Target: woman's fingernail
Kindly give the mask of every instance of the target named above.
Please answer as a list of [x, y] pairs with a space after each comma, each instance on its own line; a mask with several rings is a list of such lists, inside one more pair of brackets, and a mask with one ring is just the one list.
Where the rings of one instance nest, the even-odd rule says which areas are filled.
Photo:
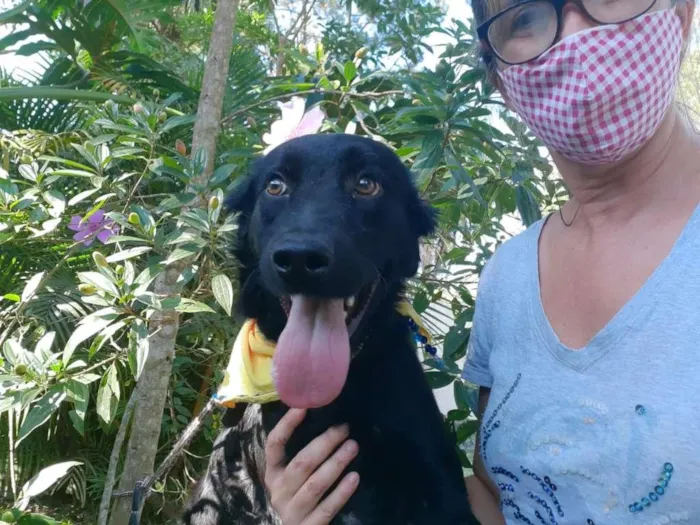
[[355, 441], [351, 440], [345, 442], [343, 446], [344, 451], [349, 454], [353, 455], [357, 453], [358, 449], [358, 445]]

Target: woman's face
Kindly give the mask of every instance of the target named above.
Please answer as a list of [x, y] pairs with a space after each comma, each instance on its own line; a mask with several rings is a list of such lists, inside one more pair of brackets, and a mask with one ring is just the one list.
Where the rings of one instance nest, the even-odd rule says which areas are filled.
[[[547, 40], [545, 45], [550, 43], [555, 37], [557, 30], [557, 19], [546, 16], [553, 11], [542, 3], [541, 16], [537, 18], [538, 6], [530, 4], [526, 17], [526, 21], [528, 34], [523, 38], [510, 38], [504, 48], [500, 50], [502, 56], [511, 56], [513, 62], [517, 62], [520, 56], [530, 56], [533, 50], [529, 50], [527, 46], [536, 46], [542, 44], [533, 41], [532, 35]], [[559, 37], [554, 43], [579, 32], [599, 25], [593, 20], [574, 2], [567, 2], [564, 6]], [[658, 11], [675, 7], [683, 23], [686, 42], [690, 32], [695, 2], [691, 0], [657, 0], [648, 12]], [[504, 21], [504, 24], [493, 24], [489, 35], [492, 40], [502, 38], [501, 29], [507, 27], [510, 32], [514, 24], [521, 23], [514, 17], [518, 16], [518, 9], [511, 11], [513, 15], [513, 20]], [[488, 18], [519, 2], [512, 0], [488, 0]], [[595, 16], [598, 10], [609, 9], [617, 0], [587, 0], [586, 3], [590, 13]], [[509, 65], [497, 59], [497, 69], [505, 69]], [[651, 0], [636, 0], [641, 4]]]

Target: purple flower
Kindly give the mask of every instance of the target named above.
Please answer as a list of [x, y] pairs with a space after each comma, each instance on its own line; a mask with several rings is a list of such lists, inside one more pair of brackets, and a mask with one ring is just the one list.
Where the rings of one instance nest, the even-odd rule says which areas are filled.
[[83, 242], [84, 246], [89, 246], [93, 241], [95, 236], [101, 243], [105, 244], [108, 239], [119, 232], [119, 226], [112, 220], [105, 217], [104, 211], [98, 210], [85, 221], [79, 216], [73, 216], [68, 226], [69, 229], [77, 232], [73, 237], [74, 241]]

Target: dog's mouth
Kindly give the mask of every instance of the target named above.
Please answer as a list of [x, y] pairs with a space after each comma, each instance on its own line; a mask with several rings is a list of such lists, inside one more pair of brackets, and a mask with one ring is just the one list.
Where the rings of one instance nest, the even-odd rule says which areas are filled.
[[[350, 296], [343, 299], [343, 307], [345, 314], [345, 322], [348, 329], [349, 336], [352, 336], [363, 317], [378, 283], [374, 282], [365, 286], [355, 295]], [[292, 296], [284, 296], [280, 298], [280, 303], [285, 314], [289, 318], [292, 307]]]
[[364, 317], [376, 288], [376, 282], [364, 287], [354, 296], [335, 299], [322, 299], [301, 295], [286, 296], [279, 299], [287, 317], [287, 323], [279, 338], [275, 354], [273, 374], [277, 390], [282, 401], [289, 406], [299, 408], [315, 408], [328, 405], [340, 394], [346, 382], [351, 357], [350, 338]]

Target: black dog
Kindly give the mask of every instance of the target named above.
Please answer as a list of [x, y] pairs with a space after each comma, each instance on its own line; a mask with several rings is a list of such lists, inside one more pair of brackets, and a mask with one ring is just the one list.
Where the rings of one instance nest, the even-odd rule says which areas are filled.
[[228, 208], [239, 213], [239, 234], [234, 253], [240, 262], [241, 308], [247, 318], [255, 318], [266, 337], [278, 342], [275, 357], [275, 382], [283, 402], [228, 410], [224, 423], [226, 427], [216, 441], [206, 476], [199, 482], [185, 515], [187, 525], [280, 525], [280, 521], [271, 508], [262, 481], [264, 469], [264, 439], [290, 406], [312, 408], [286, 448], [289, 459], [330, 426], [349, 423], [350, 437], [358, 442], [360, 453], [349, 469], [360, 473], [360, 487], [333, 524], [382, 525], [461, 525], [477, 523], [470, 512], [460, 463], [418, 359], [407, 320], [396, 312], [395, 306], [402, 296], [404, 280], [415, 275], [419, 262], [419, 238], [433, 232], [435, 212], [421, 201], [405, 167], [389, 149], [369, 139], [346, 135], [319, 135], [295, 139], [275, 149], [255, 165], [254, 173], [227, 199]]

